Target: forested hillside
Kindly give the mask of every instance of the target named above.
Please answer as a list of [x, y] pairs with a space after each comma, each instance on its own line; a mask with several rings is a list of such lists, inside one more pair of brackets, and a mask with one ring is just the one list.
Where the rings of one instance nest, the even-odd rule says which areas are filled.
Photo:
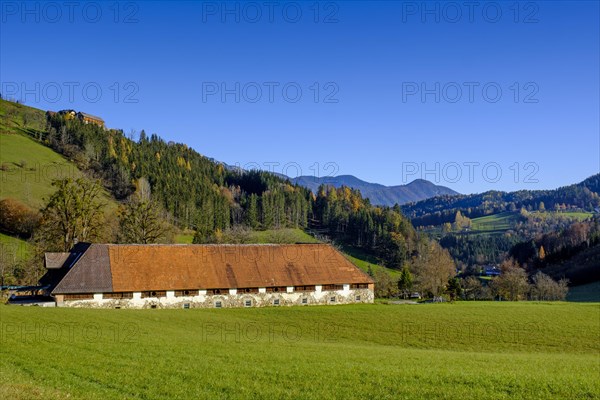
[[567, 186], [553, 190], [539, 190], [533, 191], [525, 190], [510, 192], [491, 191], [479, 194], [447, 196], [441, 196], [402, 206], [403, 213], [410, 218], [415, 226], [430, 226], [441, 225], [445, 223], [453, 223], [458, 210], [465, 216], [472, 219], [508, 211], [518, 211], [523, 208], [528, 211], [544, 210], [555, 211], [568, 211], [579, 210], [591, 212], [600, 206], [600, 173], [577, 184]]

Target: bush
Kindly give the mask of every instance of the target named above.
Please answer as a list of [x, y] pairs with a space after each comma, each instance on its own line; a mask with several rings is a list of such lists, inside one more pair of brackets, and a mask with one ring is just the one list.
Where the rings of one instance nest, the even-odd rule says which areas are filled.
[[9, 234], [24, 237], [30, 237], [32, 234], [39, 221], [39, 214], [24, 204], [14, 199], [8, 198], [0, 201], [0, 230]]
[[555, 281], [547, 275], [541, 272], [537, 272], [533, 277], [533, 285], [531, 291], [531, 300], [548, 301], [560, 301], [565, 300], [568, 292], [568, 280], [563, 279], [558, 282]]

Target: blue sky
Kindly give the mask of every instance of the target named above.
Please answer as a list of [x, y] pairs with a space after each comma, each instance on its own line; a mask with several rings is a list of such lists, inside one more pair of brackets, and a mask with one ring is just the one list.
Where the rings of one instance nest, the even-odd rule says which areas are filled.
[[492, 189], [506, 190], [552, 188], [580, 181], [600, 170], [599, 2], [494, 2], [481, 2], [471, 10], [461, 2], [417, 2], [275, 2], [271, 8], [267, 2], [168, 2], [76, 2], [75, 7], [62, 2], [1, 2], [0, 77], [2, 95], [24, 100], [27, 105], [54, 110], [71, 108], [102, 116], [110, 127], [158, 134], [166, 139], [186, 143], [201, 153], [227, 163], [250, 167], [257, 165], [295, 176], [299, 168], [304, 175], [352, 174], [364, 180], [395, 186], [422, 177], [467, 194]]

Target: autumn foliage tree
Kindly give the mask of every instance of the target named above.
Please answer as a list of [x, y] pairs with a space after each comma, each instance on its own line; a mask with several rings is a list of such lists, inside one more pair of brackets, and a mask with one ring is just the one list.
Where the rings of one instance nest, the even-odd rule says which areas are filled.
[[81, 178], [75, 179], [67, 178], [52, 181], [52, 185], [57, 188], [56, 192], [51, 196], [43, 210], [39, 228], [36, 232], [36, 241], [47, 251], [69, 251], [76, 242], [88, 242], [96, 240], [103, 234], [103, 223], [104, 217], [103, 212], [104, 204], [101, 200], [102, 189], [98, 182]]
[[158, 204], [150, 199], [144, 199], [137, 196], [132, 196], [119, 210], [119, 233], [118, 238], [120, 243], [136, 243], [143, 244], [164, 243], [168, 241], [169, 226], [163, 217], [163, 213]]
[[39, 213], [17, 200], [10, 198], [0, 200], [0, 230], [10, 235], [14, 235], [26, 238], [30, 237], [33, 233], [33, 231], [39, 220]]
[[493, 279], [492, 286], [494, 293], [504, 299], [514, 301], [526, 299], [526, 297], [529, 292], [530, 286], [528, 282], [528, 277], [526, 271], [513, 259], [507, 259], [500, 265], [501, 275]]

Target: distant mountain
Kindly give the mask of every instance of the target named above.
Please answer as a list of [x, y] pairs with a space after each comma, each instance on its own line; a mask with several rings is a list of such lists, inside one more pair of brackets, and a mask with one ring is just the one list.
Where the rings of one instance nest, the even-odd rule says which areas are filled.
[[581, 210], [591, 212], [598, 212], [600, 208], [600, 174], [596, 174], [579, 183], [552, 190], [523, 190], [512, 192], [490, 191], [478, 194], [447, 196], [442, 196], [408, 204], [402, 205], [402, 212], [411, 219], [415, 226], [435, 226], [448, 222], [452, 223], [458, 211], [470, 218], [476, 218], [508, 211], [519, 211], [522, 207], [528, 210], [540, 210], [538, 209], [569, 211]]
[[319, 186], [323, 184], [331, 185], [337, 188], [344, 186], [360, 190], [362, 196], [368, 198], [372, 204], [377, 205], [393, 206], [395, 204], [403, 204], [411, 202], [415, 202], [437, 196], [446, 195], [457, 195], [458, 193], [446, 187], [436, 185], [428, 181], [420, 179], [415, 180], [406, 185], [390, 186], [386, 186], [379, 184], [366, 182], [351, 175], [340, 175], [335, 177], [325, 177], [303, 176], [289, 179], [294, 183], [306, 187], [316, 193]]

